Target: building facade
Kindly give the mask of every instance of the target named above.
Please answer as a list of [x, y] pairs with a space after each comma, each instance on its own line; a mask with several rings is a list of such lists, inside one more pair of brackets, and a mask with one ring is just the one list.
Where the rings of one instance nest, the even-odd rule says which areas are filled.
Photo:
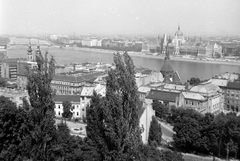
[[197, 85], [195, 86], [190, 89], [190, 92], [197, 93], [201, 95], [205, 98], [207, 99], [207, 104], [205, 113], [209, 113], [218, 114], [224, 111], [224, 94], [223, 90], [218, 87], [217, 85], [213, 84], [210, 82], [204, 82]]
[[226, 111], [236, 112], [240, 112], [240, 82], [236, 82], [236, 81], [234, 82], [228, 82], [227, 86], [225, 88], [225, 105], [224, 107]]

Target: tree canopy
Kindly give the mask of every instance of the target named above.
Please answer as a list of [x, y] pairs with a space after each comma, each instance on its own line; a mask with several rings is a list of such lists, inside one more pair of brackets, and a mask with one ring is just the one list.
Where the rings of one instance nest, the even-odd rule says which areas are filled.
[[162, 135], [161, 128], [161, 124], [159, 123], [158, 122], [156, 118], [156, 117], [153, 116], [152, 119], [152, 121], [150, 125], [149, 133], [148, 142], [150, 145], [154, 142], [158, 143], [157, 144], [157, 146], [161, 145]]
[[67, 101], [65, 101], [61, 104], [63, 105], [63, 110], [62, 117], [66, 119], [69, 118], [67, 119], [71, 119], [72, 118], [73, 112], [71, 112], [72, 108], [72, 106], [71, 102]]
[[140, 132], [139, 123], [138, 111], [141, 104], [139, 98], [136, 84], [135, 79], [135, 74], [133, 62], [130, 56], [125, 52], [122, 57], [119, 53], [114, 55], [114, 61], [115, 69], [111, 69], [108, 74], [106, 86], [106, 97], [102, 98], [95, 93], [92, 99], [91, 105], [87, 109], [87, 134], [88, 138], [92, 140], [95, 145], [96, 145], [101, 156], [101, 160], [138, 160], [140, 157], [138, 151], [139, 145], [142, 144]]

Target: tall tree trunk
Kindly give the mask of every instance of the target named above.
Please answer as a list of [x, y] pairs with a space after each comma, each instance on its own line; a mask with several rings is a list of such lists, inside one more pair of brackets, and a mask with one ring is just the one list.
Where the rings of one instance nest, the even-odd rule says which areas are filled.
[[226, 160], [228, 161], [229, 159], [229, 143], [227, 143], [226, 152], [227, 150]]
[[220, 140], [219, 141], [218, 152], [218, 156], [219, 158], [221, 154], [221, 150], [222, 138], [222, 132], [223, 130], [221, 128]]

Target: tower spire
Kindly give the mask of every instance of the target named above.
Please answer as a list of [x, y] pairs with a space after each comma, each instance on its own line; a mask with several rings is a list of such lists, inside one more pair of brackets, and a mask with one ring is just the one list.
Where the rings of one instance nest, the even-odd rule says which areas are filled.
[[27, 53], [31, 53], [32, 52], [31, 45], [31, 38], [29, 38], [29, 46], [27, 51], [29, 52]]
[[38, 54], [42, 51], [40, 51], [39, 38], [38, 39], [38, 46], [37, 44], [36, 54]]
[[178, 30], [180, 30], [180, 23], [178, 23]]

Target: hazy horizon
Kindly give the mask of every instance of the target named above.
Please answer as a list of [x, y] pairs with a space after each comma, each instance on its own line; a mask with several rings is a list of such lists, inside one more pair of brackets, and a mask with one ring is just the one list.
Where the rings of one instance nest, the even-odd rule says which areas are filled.
[[165, 33], [173, 35], [176, 32], [179, 22], [181, 26], [181, 30], [185, 35], [190, 34], [200, 35], [203, 34], [219, 34], [223, 35], [236, 34], [240, 35], [240, 12], [239, 8], [240, 4], [239, 0], [210, 0], [181, 0], [183, 1], [175, 0], [120, 0], [91, 0], [87, 1], [81, 0], [73, 0], [69, 1], [63, 0], [43, 0], [39, 1], [35, 0], [8, 0], [0, 2], [0, 34], [41, 34], [45, 33], [52, 34], [70, 34], [74, 33], [79, 34], [128, 34], [155, 35]]

